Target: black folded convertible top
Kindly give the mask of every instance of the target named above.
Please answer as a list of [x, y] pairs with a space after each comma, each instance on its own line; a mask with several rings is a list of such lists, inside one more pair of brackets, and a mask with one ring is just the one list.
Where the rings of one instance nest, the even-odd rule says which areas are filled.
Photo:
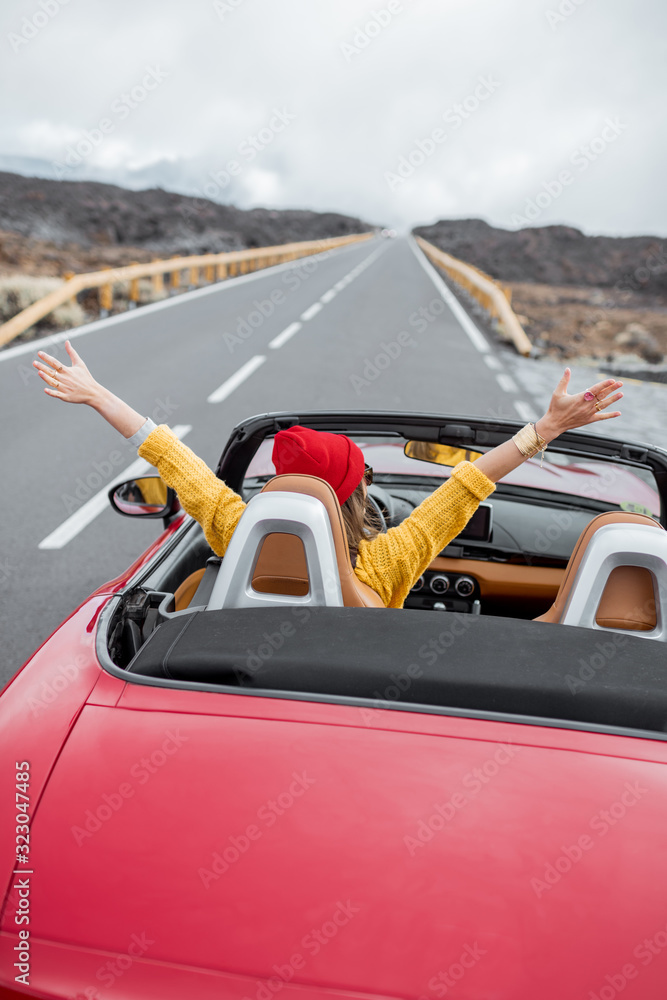
[[495, 617], [403, 610], [351, 608], [287, 608], [198, 611], [165, 621], [151, 635], [127, 668], [132, 673], [173, 682], [259, 691], [354, 699], [490, 712], [663, 733], [667, 731], [667, 650], [662, 642], [615, 632]]

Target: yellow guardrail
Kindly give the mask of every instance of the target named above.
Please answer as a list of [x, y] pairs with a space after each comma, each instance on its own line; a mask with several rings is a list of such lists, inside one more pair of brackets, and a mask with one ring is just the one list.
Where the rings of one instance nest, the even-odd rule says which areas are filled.
[[0, 326], [0, 348], [81, 292], [95, 288], [99, 290], [100, 309], [108, 311], [112, 308], [113, 286], [119, 283], [129, 283], [128, 300], [136, 303], [139, 298], [139, 278], [152, 276], [155, 290], [160, 291], [164, 286], [164, 275], [170, 275], [170, 287], [174, 289], [180, 287], [182, 271], [188, 270], [188, 284], [198, 286], [200, 282], [201, 269], [205, 269], [205, 281], [209, 283], [339, 247], [372, 238], [373, 232], [333, 238], [215, 254], [172, 258], [68, 276], [62, 286], [30, 305]]
[[502, 333], [506, 339], [512, 342], [519, 353], [528, 357], [532, 350], [532, 345], [511, 306], [511, 290], [506, 286], [502, 285], [480, 270], [446, 253], [418, 236], [416, 240], [421, 249], [433, 264], [445, 271], [454, 282], [467, 291], [482, 305], [493, 318], [497, 319]]

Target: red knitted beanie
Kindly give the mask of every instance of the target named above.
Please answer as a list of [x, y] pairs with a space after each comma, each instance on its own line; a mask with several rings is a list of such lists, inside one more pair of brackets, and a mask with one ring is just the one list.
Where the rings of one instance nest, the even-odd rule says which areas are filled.
[[272, 458], [277, 474], [304, 474], [321, 478], [331, 485], [341, 505], [349, 498], [361, 481], [364, 473], [365, 463], [362, 450], [346, 435], [315, 431], [302, 425], [279, 431], [275, 436]]

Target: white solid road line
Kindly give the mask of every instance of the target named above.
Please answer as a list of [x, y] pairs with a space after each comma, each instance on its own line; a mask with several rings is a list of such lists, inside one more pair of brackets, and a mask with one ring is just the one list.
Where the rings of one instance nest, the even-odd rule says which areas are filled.
[[[38, 548], [43, 550], [54, 549], [61, 549], [77, 535], [101, 513], [110, 506], [108, 497], [108, 493], [112, 486], [127, 480], [137, 478], [153, 470], [152, 466], [143, 459], [138, 459], [124, 470], [116, 475], [111, 481], [89, 500], [85, 503], [64, 522], [39, 543]], [[173, 428], [174, 433], [181, 441], [191, 429], [191, 425], [178, 425]]]
[[361, 245], [353, 243], [340, 248], [335, 248], [246, 274], [226, 279], [204, 287], [181, 293], [175, 296], [131, 310], [42, 338], [23, 343], [0, 351], [0, 362], [28, 353], [35, 353], [39, 350], [51, 352], [66, 340], [72, 340], [88, 334], [110, 329], [120, 323], [146, 316], [152, 313], [186, 302], [195, 297], [200, 297], [219, 292], [264, 277], [303, 266], [304, 261], [316, 260], [357, 248]]
[[[498, 383], [503, 390], [510, 393], [515, 393], [519, 391], [515, 380], [508, 374], [502, 371], [502, 363], [492, 353], [488, 342], [482, 333], [470, 318], [456, 298], [449, 289], [437, 270], [428, 260], [419, 248], [413, 238], [409, 237], [410, 246], [418, 260], [436, 286], [476, 348], [482, 353], [487, 366], [497, 372], [496, 377]], [[537, 417], [535, 410], [530, 404], [522, 400], [514, 400], [513, 404], [521, 419], [528, 421], [535, 421]]]
[[322, 310], [322, 305], [320, 302], [316, 302], [301, 314], [301, 320], [305, 321], [309, 320]]
[[535, 411], [531, 406], [531, 405], [521, 400], [515, 400], [514, 403], [515, 408], [521, 418], [526, 421], [535, 421], [537, 417]]
[[514, 380], [508, 373], [501, 372], [496, 375], [496, 379], [501, 388], [505, 391], [511, 393], [518, 392], [518, 388]]
[[279, 348], [301, 329], [303, 323], [296, 321], [291, 324], [271, 341], [268, 346], [273, 349]]
[[439, 273], [419, 248], [411, 236], [409, 242], [411, 248], [417, 259], [434, 284], [477, 350], [482, 353], [490, 352], [490, 348], [486, 338], [470, 318], [462, 306], [447, 286]]
[[222, 385], [207, 397], [207, 402], [216, 404], [223, 401], [240, 385], [262, 365], [266, 360], [266, 356], [260, 355], [255, 355], [233, 375], [228, 378]]

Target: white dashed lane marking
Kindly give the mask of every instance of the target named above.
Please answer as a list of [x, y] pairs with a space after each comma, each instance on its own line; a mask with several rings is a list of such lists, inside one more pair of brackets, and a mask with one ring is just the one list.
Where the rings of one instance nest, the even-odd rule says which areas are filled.
[[496, 375], [496, 379], [501, 388], [508, 393], [514, 393], [518, 392], [518, 388], [514, 380], [511, 376], [503, 372], [501, 372]]
[[321, 302], [316, 302], [303, 312], [300, 318], [304, 321], [308, 321], [323, 309]]
[[280, 348], [285, 343], [296, 333], [301, 329], [302, 323], [298, 321], [291, 324], [283, 331], [272, 340], [269, 342], [269, 348], [274, 349]]
[[278, 349], [290, 340], [292, 336], [300, 330], [303, 322], [307, 322], [319, 313], [325, 304], [329, 303], [336, 295], [340, 291], [363, 272], [384, 250], [386, 246], [381, 246], [375, 250], [366, 258], [320, 297], [319, 301], [315, 302], [302, 313], [299, 321], [292, 323], [269, 343], [269, 348]]
[[531, 405], [521, 400], [515, 400], [514, 405], [517, 412], [522, 419], [528, 422], [537, 420], [537, 414]]
[[266, 356], [256, 355], [240, 368], [235, 374], [231, 376], [217, 389], [207, 397], [207, 402], [212, 403], [219, 403], [226, 399], [229, 395], [262, 365], [266, 360]]
[[503, 366], [500, 360], [493, 354], [489, 353], [484, 355], [484, 361], [487, 365], [490, 368], [497, 371], [501, 371]]
[[[120, 472], [96, 494], [86, 502], [64, 522], [39, 543], [38, 548], [43, 550], [50, 549], [61, 549], [105, 510], [110, 507], [108, 493], [113, 485], [148, 474], [154, 474], [155, 471], [151, 465], [142, 459], [138, 459], [124, 470]], [[178, 425], [173, 428], [174, 433], [181, 441], [191, 429], [191, 425]]]

